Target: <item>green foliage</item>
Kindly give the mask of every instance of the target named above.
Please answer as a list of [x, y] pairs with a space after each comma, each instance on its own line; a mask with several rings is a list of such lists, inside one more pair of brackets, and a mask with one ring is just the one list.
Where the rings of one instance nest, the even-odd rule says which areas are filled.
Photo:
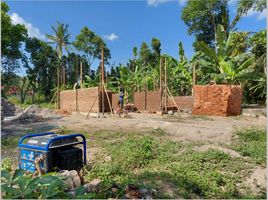
[[10, 172], [11, 170], [12, 163], [12, 159], [10, 158], [4, 158], [1, 162], [1, 170], [5, 170]]
[[71, 35], [68, 31], [69, 26], [68, 25], [63, 23], [57, 22], [56, 26], [51, 26], [52, 30], [54, 34], [54, 35], [45, 34], [50, 41], [50, 43], [56, 44], [56, 50], [59, 58], [61, 61], [63, 54], [63, 48], [67, 51], [65, 52], [69, 52], [69, 48], [70, 44], [69, 40]]
[[[159, 192], [152, 198], [211, 198], [243, 198], [247, 197], [256, 198], [263, 198], [266, 194], [260, 194], [260, 196], [252, 195], [250, 189], [247, 189], [246, 193], [240, 193], [240, 187], [241, 181], [249, 171], [252, 166], [248, 164], [248, 161], [242, 158], [234, 158], [224, 152], [210, 149], [203, 152], [193, 151], [191, 144], [184, 144], [161, 139], [161, 135], [149, 133], [150, 136], [144, 133], [140, 134], [136, 133], [124, 133], [118, 132], [114, 133], [108, 132], [98, 132], [94, 137], [94, 144], [98, 143], [105, 152], [99, 152], [96, 158], [97, 160], [90, 171], [85, 175], [87, 180], [98, 178], [102, 180], [100, 192], [96, 194], [96, 198], [122, 198], [122, 192], [126, 185], [134, 184], [141, 188], [154, 188]], [[115, 194], [111, 192], [111, 187], [117, 186], [118, 190]], [[171, 195], [165, 194], [166, 189], [162, 188], [167, 188], [173, 191]], [[110, 161], [105, 160], [107, 155], [112, 157]], [[256, 137], [255, 140], [260, 140]]]
[[104, 50], [104, 59], [105, 63], [107, 63], [111, 56], [110, 54], [110, 50], [107, 47], [105, 43], [95, 32], [91, 31], [88, 27], [84, 27], [81, 31], [79, 35], [76, 36], [76, 38], [75, 42], [73, 42], [74, 47], [79, 51], [80, 51], [84, 52], [87, 57], [89, 64], [90, 67], [96, 58], [101, 60], [101, 56], [102, 46]]
[[253, 61], [253, 57], [245, 57], [245, 59], [241, 53], [233, 57], [232, 55], [234, 54], [232, 47], [232, 43], [233, 33], [230, 33], [228, 37], [227, 37], [223, 26], [218, 24], [216, 37], [217, 45], [217, 51], [216, 51], [203, 42], [200, 42], [197, 44], [199, 49], [211, 60], [218, 69], [218, 73], [213, 75], [217, 82], [223, 83], [221, 82], [226, 82], [232, 84], [236, 84], [246, 80], [250, 77], [253, 70], [249, 68]]
[[14, 73], [19, 68], [19, 64], [18, 59], [21, 59], [23, 55], [20, 49], [21, 46], [27, 35], [27, 30], [24, 25], [18, 24], [12, 24], [11, 17], [7, 14], [9, 10], [9, 6], [4, 2], [1, 2], [1, 52], [2, 56], [1, 58], [2, 66], [4, 71], [9, 73], [13, 72]]
[[234, 143], [234, 149], [239, 152], [244, 156], [248, 156], [252, 158], [256, 163], [265, 165], [266, 161], [266, 131], [258, 128], [253, 127], [249, 129], [241, 129], [236, 131], [236, 136], [237, 134], [238, 138]]
[[225, 30], [229, 31], [229, 18], [228, 1], [224, 0], [205, 0], [201, 1], [189, 0], [184, 8], [183, 7], [181, 18], [188, 27], [188, 34], [194, 34], [196, 38], [196, 42], [202, 41], [206, 44], [213, 47], [213, 42], [215, 39], [216, 28], [218, 24], [223, 24]]
[[1, 171], [1, 186], [4, 198], [9, 199], [16, 199], [21, 198], [28, 199], [32, 199], [65, 198], [72, 197], [63, 191], [66, 187], [63, 181], [56, 176], [46, 175], [38, 177], [32, 179], [31, 177], [24, 175], [25, 171], [18, 168], [13, 174], [9, 173], [6, 169]]

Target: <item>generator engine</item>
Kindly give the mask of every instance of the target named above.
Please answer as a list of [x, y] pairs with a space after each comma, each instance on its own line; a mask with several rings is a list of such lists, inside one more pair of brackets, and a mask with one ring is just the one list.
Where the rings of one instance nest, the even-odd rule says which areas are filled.
[[[80, 170], [86, 163], [86, 140], [84, 135], [80, 134], [60, 135], [53, 132], [45, 132], [47, 133], [31, 134], [27, 135], [21, 138], [18, 145], [19, 151], [19, 168], [32, 173], [36, 172], [36, 160], [42, 158], [42, 162], [39, 163], [39, 167], [44, 171], [44, 173], [61, 171], [62, 170]], [[82, 148], [80, 147], [82, 144]]]

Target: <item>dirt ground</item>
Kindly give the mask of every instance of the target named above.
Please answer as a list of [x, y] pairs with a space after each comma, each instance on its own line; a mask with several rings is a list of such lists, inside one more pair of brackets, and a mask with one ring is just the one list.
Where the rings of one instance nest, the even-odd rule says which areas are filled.
[[[153, 130], [160, 129], [166, 132], [166, 136], [172, 141], [189, 142], [195, 143], [197, 145], [193, 148], [198, 151], [205, 151], [211, 148], [217, 149], [229, 154], [234, 157], [238, 157], [241, 155], [225, 146], [230, 144], [235, 130], [240, 128], [253, 127], [266, 128], [266, 124], [267, 120], [264, 116], [258, 117], [241, 116], [233, 117], [198, 116], [193, 116], [189, 114], [184, 114], [180, 117], [178, 114], [170, 115], [165, 115], [134, 113], [130, 113], [128, 118], [119, 117], [118, 115], [106, 115], [98, 117], [97, 115], [91, 115], [87, 120], [85, 114], [77, 114], [79, 113], [68, 116], [62, 116], [47, 118], [40, 118], [36, 120], [27, 122], [21, 122], [2, 124], [2, 135], [16, 135], [18, 136], [23, 135], [28, 132], [35, 132], [35, 133], [47, 131], [70, 130], [76, 133], [80, 131], [89, 133], [102, 130], [109, 131], [124, 131], [147, 132]], [[257, 184], [264, 186], [266, 185], [266, 169], [256, 165], [256, 170], [254, 170], [251, 177], [246, 180], [247, 184], [252, 186]], [[8, 153], [2, 150], [2, 157], [10, 156]]]

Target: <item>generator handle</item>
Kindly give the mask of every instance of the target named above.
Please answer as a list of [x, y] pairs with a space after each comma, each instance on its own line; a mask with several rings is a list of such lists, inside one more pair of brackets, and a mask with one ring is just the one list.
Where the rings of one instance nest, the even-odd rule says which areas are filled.
[[80, 134], [76, 133], [78, 134], [74, 134], [59, 136], [60, 137], [51, 138], [46, 145], [46, 147], [45, 147], [48, 152], [49, 148], [49, 147], [52, 142], [65, 138], [81, 137], [83, 141], [83, 148], [84, 160], [84, 164], [86, 164], [86, 139], [84, 135]]
[[51, 135], [56, 133], [54, 132], [45, 132], [43, 133], [33, 134], [29, 134], [25, 136], [24, 136], [21, 138], [20, 139], [18, 143], [18, 144], [22, 144], [23, 141], [27, 138], [29, 138], [38, 136]]

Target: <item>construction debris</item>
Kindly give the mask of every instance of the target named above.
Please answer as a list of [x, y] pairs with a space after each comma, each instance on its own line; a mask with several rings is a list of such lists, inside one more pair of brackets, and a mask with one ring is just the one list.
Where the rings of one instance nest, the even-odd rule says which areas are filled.
[[35, 105], [31, 105], [27, 108], [24, 110], [18, 106], [17, 106], [14, 104], [5, 99], [1, 98], [1, 109], [2, 107], [1, 114], [1, 119], [3, 123], [7, 123], [20, 121], [25, 122], [36, 122], [41, 120], [44, 118], [53, 118], [58, 117], [57, 113], [50, 109], [44, 108], [39, 107], [41, 106]]
[[[1, 115], [2, 113], [4, 117], [18, 115], [16, 114], [22, 113], [22, 108], [21, 108], [18, 106], [17, 106], [9, 101], [3, 98], [1, 98]], [[2, 112], [3, 110], [3, 114]]]

